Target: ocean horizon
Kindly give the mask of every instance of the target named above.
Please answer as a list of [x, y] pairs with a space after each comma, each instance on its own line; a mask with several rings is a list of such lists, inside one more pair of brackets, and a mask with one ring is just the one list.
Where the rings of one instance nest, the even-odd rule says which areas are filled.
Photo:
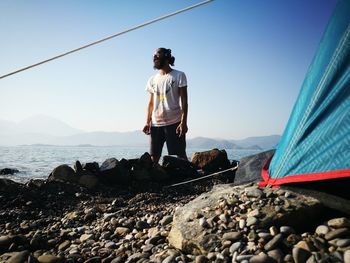
[[[9, 168], [20, 170], [19, 172], [12, 175], [0, 175], [0, 178], [5, 178], [24, 183], [32, 179], [47, 179], [52, 170], [59, 165], [66, 164], [73, 168], [76, 161], [78, 160], [82, 163], [92, 162], [96, 162], [101, 166], [104, 161], [109, 158], [115, 158], [119, 160], [123, 159], [132, 159], [141, 157], [142, 154], [149, 151], [149, 147], [145, 146], [98, 146], [86, 145], [68, 146], [42, 145], [37, 145], [4, 146], [0, 146], [0, 169]], [[263, 150], [235, 149], [224, 149], [227, 153], [229, 160], [239, 160], [243, 157], [255, 154]], [[196, 152], [207, 151], [211, 149], [191, 148], [187, 148], [186, 152], [189, 158]], [[163, 156], [168, 154], [165, 146], [163, 152]]]

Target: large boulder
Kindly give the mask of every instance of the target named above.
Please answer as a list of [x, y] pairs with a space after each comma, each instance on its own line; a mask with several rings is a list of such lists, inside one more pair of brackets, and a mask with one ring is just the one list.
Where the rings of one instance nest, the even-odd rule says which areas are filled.
[[227, 154], [225, 150], [212, 149], [212, 150], [201, 152], [197, 152], [193, 153], [191, 160], [194, 166], [205, 171], [212, 172], [217, 171], [221, 169], [226, 169], [230, 167], [230, 162], [228, 159]]
[[77, 183], [79, 179], [79, 177], [71, 167], [65, 164], [64, 164], [55, 168], [51, 173], [48, 178], [48, 181], [60, 181], [72, 183]]
[[124, 159], [119, 162], [116, 158], [109, 158], [103, 162], [100, 168], [100, 173], [99, 177], [100, 177], [102, 183], [107, 185], [128, 184], [130, 181], [130, 172], [128, 168], [128, 161]]
[[[173, 219], [173, 224], [168, 237], [169, 243], [176, 248], [188, 253], [195, 254], [206, 254], [210, 252], [214, 252], [217, 246], [221, 245], [224, 240], [229, 240], [233, 242], [239, 241], [242, 237], [243, 233], [240, 225], [244, 222], [244, 227], [248, 227], [252, 229], [266, 229], [271, 226], [290, 226], [296, 229], [302, 229], [305, 225], [305, 217], [308, 221], [317, 220], [322, 212], [324, 207], [317, 199], [289, 191], [288, 192], [277, 189], [273, 189], [269, 188], [261, 189], [254, 185], [251, 184], [247, 185], [236, 186], [228, 185], [219, 185], [210, 192], [203, 194], [184, 206], [176, 210]], [[217, 227], [221, 225], [221, 231], [217, 232]]]

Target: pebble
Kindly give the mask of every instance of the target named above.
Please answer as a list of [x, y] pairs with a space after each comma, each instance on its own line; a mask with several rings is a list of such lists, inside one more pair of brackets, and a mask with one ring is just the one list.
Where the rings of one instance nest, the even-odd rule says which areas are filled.
[[[113, 205], [109, 202], [105, 202], [96, 197], [90, 203], [86, 200], [80, 200], [80, 206], [64, 210], [62, 217], [53, 210], [51, 216], [46, 214], [37, 219], [29, 220], [29, 215], [16, 214], [15, 208], [5, 211], [0, 208], [0, 251], [5, 251], [0, 256], [0, 262], [20, 263], [26, 261], [30, 263], [40, 262], [51, 263], [59, 262], [116, 263], [121, 262], [154, 263], [190, 262], [199, 263], [213, 262], [217, 263], [228, 262], [319, 262], [329, 262], [331, 259], [350, 263], [350, 228], [347, 217], [340, 217], [329, 220], [320, 225], [312, 232], [298, 233], [293, 227], [272, 225], [268, 228], [261, 227], [266, 213], [263, 208], [269, 207], [272, 211], [275, 207], [281, 207], [279, 212], [283, 214], [287, 198], [293, 198], [293, 194], [273, 189], [263, 190], [254, 185], [221, 199], [215, 207], [207, 207], [190, 216], [190, 221], [197, 227], [202, 226], [203, 234], [207, 236], [206, 243], [209, 251], [198, 251], [192, 254], [175, 249], [168, 243], [169, 231], [174, 224], [173, 220], [174, 212], [180, 203], [175, 204], [173, 200], [165, 205], [161, 205], [163, 197], [152, 203], [148, 199], [155, 193], [143, 193], [130, 199], [114, 198]], [[1, 216], [9, 216], [14, 213], [14, 220], [1, 221]], [[26, 249], [27, 247], [34, 251], [17, 252], [20, 249]], [[73, 194], [74, 198], [87, 198], [85, 194], [77, 196]], [[289, 199], [289, 208], [293, 208], [293, 200]], [[32, 201], [31, 206], [35, 208], [36, 202]], [[129, 209], [119, 208], [126, 205]], [[43, 207], [39, 209], [48, 213]], [[86, 218], [87, 213], [93, 215]], [[17, 254], [18, 260], [14, 260]]]
[[330, 230], [328, 226], [324, 225], [320, 225], [316, 228], [315, 233], [320, 236], [323, 235], [323, 236], [327, 234]]
[[344, 263], [350, 263], [350, 250], [346, 250], [348, 251], [345, 251], [344, 256]]
[[307, 261], [311, 255], [312, 254], [308, 251], [304, 249], [298, 247], [294, 247], [292, 251], [293, 258], [295, 263], [303, 263]]
[[275, 249], [283, 239], [283, 235], [282, 234], [278, 234], [272, 238], [264, 247], [265, 250], [267, 251]]

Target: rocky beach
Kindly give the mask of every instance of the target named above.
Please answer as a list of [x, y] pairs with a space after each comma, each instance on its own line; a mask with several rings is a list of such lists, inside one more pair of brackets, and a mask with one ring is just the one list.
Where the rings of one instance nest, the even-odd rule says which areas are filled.
[[234, 166], [233, 162], [228, 162], [223, 151], [216, 150], [198, 156], [186, 164], [177, 159], [166, 158], [162, 165], [152, 166], [147, 154], [136, 160], [107, 160], [100, 166], [96, 164], [81, 164], [77, 161], [72, 169], [65, 165], [55, 168], [46, 180], [32, 180], [23, 185], [7, 179], [0, 179], [0, 262], [138, 262], [324, 262], [350, 262], [350, 223], [347, 213], [338, 209], [331, 209], [318, 198], [296, 191], [291, 188], [259, 188], [254, 180], [238, 178], [243, 173], [226, 172], [207, 179], [168, 188], [170, 183], [201, 177], [194, 172], [199, 168], [207, 174]]

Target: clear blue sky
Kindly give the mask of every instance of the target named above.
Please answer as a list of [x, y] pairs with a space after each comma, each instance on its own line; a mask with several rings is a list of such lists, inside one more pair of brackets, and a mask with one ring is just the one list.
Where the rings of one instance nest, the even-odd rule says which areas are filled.
[[[201, 136], [232, 139], [240, 139], [251, 136], [282, 134], [308, 68], [316, 51], [324, 30], [336, 4], [336, 0], [214, 0], [213, 2], [195, 9], [52, 62], [0, 80], [0, 120], [20, 121], [33, 115], [43, 114], [57, 118], [76, 128], [88, 131], [126, 131], [141, 130], [145, 122], [148, 95], [145, 91], [145, 83], [151, 75], [156, 73], [152, 67], [152, 55], [157, 47], [171, 48], [176, 59], [174, 68], [184, 71], [188, 79], [189, 107], [189, 137]], [[188, 0], [167, 1], [161, 0], [123, 0], [118, 1], [78, 0], [74, 1], [2, 0], [0, 4], [0, 23], [1, 31], [0, 54], [0, 75], [51, 57], [201, 1]]]

